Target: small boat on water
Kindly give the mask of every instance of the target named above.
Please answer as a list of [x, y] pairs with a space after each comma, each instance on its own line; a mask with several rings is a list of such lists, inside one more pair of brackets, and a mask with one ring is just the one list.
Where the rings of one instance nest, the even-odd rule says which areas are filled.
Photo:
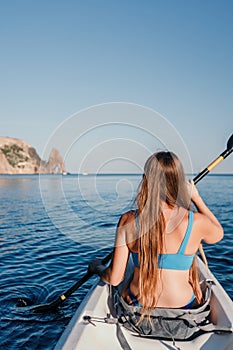
[[[202, 334], [191, 340], [187, 341], [178, 341], [174, 342], [169, 340], [150, 339], [139, 336], [124, 327], [123, 325], [116, 321], [116, 313], [113, 295], [114, 288], [106, 284], [99, 280], [92, 288], [82, 302], [56, 345], [54, 350], [84, 350], [88, 349], [97, 350], [118, 350], [123, 349], [132, 350], [169, 349], [192, 350], [200, 349], [203, 350], [233, 350], [233, 302], [213, 275], [206, 267], [204, 263], [198, 258], [198, 267], [200, 272], [201, 278], [211, 280], [213, 284], [210, 305], [211, 308], [210, 317], [212, 323], [221, 327], [227, 327], [232, 332], [226, 332], [217, 334], [213, 332]], [[130, 258], [128, 265], [125, 280], [127, 280], [132, 272], [133, 266]]]

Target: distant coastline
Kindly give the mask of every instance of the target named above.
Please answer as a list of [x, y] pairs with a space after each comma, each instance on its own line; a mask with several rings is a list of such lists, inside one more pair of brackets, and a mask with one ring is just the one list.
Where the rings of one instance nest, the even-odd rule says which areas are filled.
[[21, 174], [63, 174], [67, 173], [66, 171], [64, 162], [58, 150], [54, 148], [51, 151], [48, 161], [42, 160], [38, 154], [35, 148], [23, 140], [17, 138], [5, 137], [0, 137], [0, 174], [6, 174], [10, 175]]
[[[31, 174], [21, 173], [9, 174], [5, 173], [0, 173], [0, 177], [9, 176], [13, 177], [14, 176], [22, 176], [20, 177], [27, 176], [52, 176], [73, 177], [84, 177], [82, 178], [89, 177], [125, 177], [123, 176], [130, 177], [141, 177], [143, 173], [98, 173], [100, 174], [90, 173], [86, 175], [85, 175], [81, 173], [65, 173], [67, 174], [59, 173], [37, 173]], [[213, 174], [208, 174], [207, 177], [224, 177], [228, 176], [229, 177], [233, 176], [233, 173], [217, 173]], [[198, 174], [197, 173], [195, 174], [186, 174], [187, 177], [193, 177]]]

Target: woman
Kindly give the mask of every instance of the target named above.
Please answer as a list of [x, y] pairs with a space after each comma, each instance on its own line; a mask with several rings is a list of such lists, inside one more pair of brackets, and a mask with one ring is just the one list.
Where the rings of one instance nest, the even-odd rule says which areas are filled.
[[[136, 198], [138, 209], [122, 214], [118, 224], [115, 246], [112, 262], [108, 268], [102, 265], [100, 260], [93, 260], [89, 266], [89, 270], [94, 273], [98, 273], [102, 280], [112, 285], [116, 286], [123, 280], [128, 260], [131, 252], [134, 263], [134, 273], [132, 278], [123, 289], [122, 295], [128, 304], [141, 305], [143, 314], [155, 307], [181, 308], [189, 308], [201, 302], [201, 294], [196, 274], [195, 255], [202, 240], [209, 244], [215, 243], [221, 240], [223, 236], [223, 230], [217, 219], [205, 204], [193, 183], [186, 182], [183, 168], [181, 163], [175, 154], [171, 152], [158, 152], [149, 157], [145, 165], [143, 178]], [[198, 211], [191, 211], [191, 201]]]

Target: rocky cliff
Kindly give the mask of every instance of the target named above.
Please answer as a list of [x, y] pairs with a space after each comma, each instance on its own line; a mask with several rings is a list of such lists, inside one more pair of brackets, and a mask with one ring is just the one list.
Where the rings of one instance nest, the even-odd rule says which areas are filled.
[[41, 160], [35, 149], [30, 145], [24, 141], [19, 139], [6, 137], [0, 137], [0, 174], [36, 174], [40, 173], [45, 174], [60, 174], [66, 172], [64, 163], [62, 158], [59, 153], [57, 149], [52, 149], [50, 156], [48, 161]]

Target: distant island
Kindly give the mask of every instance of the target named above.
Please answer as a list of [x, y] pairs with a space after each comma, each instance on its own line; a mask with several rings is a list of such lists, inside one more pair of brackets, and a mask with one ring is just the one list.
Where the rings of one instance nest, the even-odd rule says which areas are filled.
[[22, 140], [16, 138], [6, 137], [0, 137], [0, 174], [66, 174], [65, 164], [63, 160], [57, 149], [53, 148], [51, 151], [48, 161], [42, 160], [38, 154], [35, 148], [30, 145], [26, 142]]

